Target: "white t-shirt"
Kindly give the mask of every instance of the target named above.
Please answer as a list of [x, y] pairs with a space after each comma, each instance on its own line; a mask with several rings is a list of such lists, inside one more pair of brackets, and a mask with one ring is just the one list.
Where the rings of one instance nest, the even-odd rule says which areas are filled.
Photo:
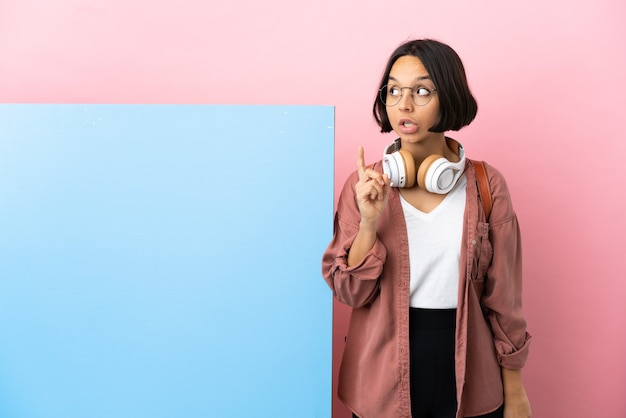
[[426, 213], [417, 209], [401, 197], [407, 228], [409, 248], [410, 268], [410, 306], [415, 308], [436, 309], [452, 309], [457, 307], [461, 244], [464, 213], [466, 201], [466, 176], [462, 175], [453, 189], [446, 195], [444, 199], [433, 211]]

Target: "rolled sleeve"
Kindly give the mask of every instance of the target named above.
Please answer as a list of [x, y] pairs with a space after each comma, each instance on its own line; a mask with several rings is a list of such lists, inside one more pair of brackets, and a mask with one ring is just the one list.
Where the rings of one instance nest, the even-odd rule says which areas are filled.
[[521, 369], [526, 363], [529, 353], [530, 342], [532, 338], [531, 335], [526, 332], [524, 342], [521, 347], [517, 347], [513, 350], [511, 350], [512, 345], [503, 345], [496, 342], [496, 349], [499, 363], [501, 367], [514, 370]]
[[388, 252], [381, 241], [377, 239], [374, 245], [360, 263], [348, 267], [347, 262], [349, 250], [356, 235], [356, 231], [351, 232], [349, 239], [342, 239], [343, 243], [338, 242], [348, 229], [353, 229], [342, 222], [336, 221], [335, 238], [326, 251], [323, 258], [323, 275], [337, 300], [352, 307], [361, 307], [371, 302], [377, 295], [379, 291], [379, 285], [378, 281], [382, 273], [384, 263]]

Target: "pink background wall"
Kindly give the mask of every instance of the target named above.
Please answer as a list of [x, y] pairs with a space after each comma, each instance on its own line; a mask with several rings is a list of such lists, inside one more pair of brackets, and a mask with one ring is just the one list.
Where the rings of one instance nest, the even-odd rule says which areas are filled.
[[[356, 146], [365, 145], [367, 160], [377, 159], [391, 136], [380, 136], [370, 116], [371, 100], [388, 54], [401, 42], [411, 37], [435, 37], [452, 45], [463, 58], [479, 108], [478, 118], [471, 126], [453, 136], [462, 141], [470, 157], [487, 159], [507, 176], [524, 234], [525, 272], [525, 307], [534, 341], [524, 377], [536, 417], [626, 417], [626, 279], [624, 270], [626, 223], [623, 163], [626, 150], [622, 115], [626, 107], [626, 47], [626, 4], [621, 0], [532, 0], [521, 2], [443, 0], [436, 2], [329, 0], [298, 2], [284, 0], [211, 2], [196, 0], [0, 0], [0, 102], [112, 103], [324, 104], [336, 106], [336, 187], [340, 186], [355, 163]], [[349, 311], [336, 304], [335, 319], [335, 367], [338, 363]], [[346, 410], [336, 401], [334, 418], [348, 417]], [[315, 170], [314, 162], [303, 161], [302, 170]]]

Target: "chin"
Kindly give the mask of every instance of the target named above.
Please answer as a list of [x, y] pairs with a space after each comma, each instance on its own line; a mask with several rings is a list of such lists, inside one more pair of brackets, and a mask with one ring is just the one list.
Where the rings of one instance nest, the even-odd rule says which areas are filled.
[[396, 133], [400, 139], [404, 142], [409, 143], [417, 143], [425, 139], [425, 135], [418, 133], [412, 134], [408, 134], [400, 133], [396, 132]]

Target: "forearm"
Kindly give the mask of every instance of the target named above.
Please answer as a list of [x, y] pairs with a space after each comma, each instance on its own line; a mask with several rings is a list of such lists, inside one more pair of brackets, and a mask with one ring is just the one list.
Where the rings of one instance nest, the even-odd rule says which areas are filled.
[[505, 418], [511, 417], [514, 418], [528, 418], [532, 416], [532, 414], [529, 401], [523, 384], [521, 370], [515, 370], [503, 368], [501, 370], [504, 392]]
[[377, 236], [376, 232], [377, 228], [377, 222], [368, 222], [362, 220], [359, 227], [359, 230], [351, 246], [348, 254], [347, 265], [352, 266], [359, 264], [373, 247], [376, 242]]
[[501, 371], [504, 390], [505, 395], [508, 393], [516, 393], [524, 389], [522, 378], [521, 370], [511, 370], [513, 369], [502, 368]]

